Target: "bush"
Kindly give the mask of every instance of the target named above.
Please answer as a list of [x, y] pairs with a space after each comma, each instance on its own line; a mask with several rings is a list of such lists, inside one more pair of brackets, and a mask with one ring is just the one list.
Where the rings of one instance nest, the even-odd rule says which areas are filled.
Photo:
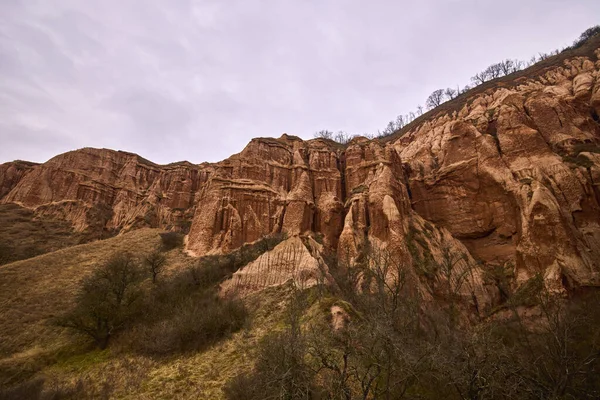
[[4, 264], [9, 263], [12, 258], [12, 252], [9, 246], [5, 245], [2, 243], [0, 243], [0, 265]]
[[183, 233], [175, 232], [167, 232], [159, 234], [161, 238], [162, 244], [162, 251], [168, 251], [183, 245], [184, 237]]
[[574, 145], [573, 149], [574, 155], [578, 155], [583, 152], [596, 153], [600, 153], [600, 146], [594, 143], [579, 143], [575, 145]]
[[588, 168], [592, 167], [594, 164], [589, 158], [582, 154], [580, 154], [575, 157], [569, 156], [563, 156], [563, 161], [573, 164], [574, 164], [581, 167]]
[[196, 286], [202, 289], [207, 289], [223, 280], [229, 268], [228, 264], [223, 265], [212, 257], [210, 259], [201, 261], [195, 266], [190, 268], [191, 279]]
[[36, 378], [12, 387], [6, 388], [0, 388], [0, 399], [7, 400], [36, 399], [40, 399], [44, 383], [44, 380], [40, 378]]
[[140, 326], [133, 334], [135, 340], [134, 347], [141, 353], [152, 355], [166, 355], [189, 351], [198, 351], [203, 349], [239, 330], [246, 324], [248, 313], [246, 308], [240, 300], [222, 300], [214, 296], [197, 295], [186, 299], [173, 307], [162, 307], [168, 314], [167, 319], [165, 314], [159, 315], [157, 320]]
[[261, 400], [266, 398], [281, 399], [310, 399], [315, 397], [314, 373], [304, 361], [306, 353], [303, 339], [287, 332], [277, 332], [266, 336], [259, 344], [257, 362], [253, 371], [236, 376], [229, 380], [224, 387], [225, 398], [229, 400]]
[[48, 400], [73, 399], [84, 398], [91, 398], [90, 393], [87, 393], [80, 380], [75, 386], [69, 387], [65, 385], [54, 382], [47, 383], [44, 378], [38, 377], [11, 387], [0, 388], [0, 399], [5, 400], [21, 400], [25, 399]]

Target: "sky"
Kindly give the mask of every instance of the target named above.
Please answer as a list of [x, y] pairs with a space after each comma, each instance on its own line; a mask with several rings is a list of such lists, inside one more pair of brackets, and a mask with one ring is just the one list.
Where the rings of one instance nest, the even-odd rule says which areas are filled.
[[161, 164], [185, 160], [195, 163], [219, 161], [242, 150], [252, 137], [279, 137], [283, 132], [310, 139], [320, 129], [360, 134], [377, 132], [398, 115], [414, 110], [435, 89], [468, 84], [471, 76], [490, 64], [508, 58], [529, 59], [532, 55], [566, 47], [586, 29], [600, 23], [600, 0], [428, 0], [412, 1], [388, 0], [45, 0], [0, 0], [0, 163], [16, 159], [43, 162], [60, 153], [83, 147], [100, 147], [130, 151]]

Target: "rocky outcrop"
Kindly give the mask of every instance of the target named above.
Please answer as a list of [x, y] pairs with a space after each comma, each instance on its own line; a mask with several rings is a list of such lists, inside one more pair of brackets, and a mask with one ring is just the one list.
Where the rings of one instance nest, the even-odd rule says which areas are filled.
[[292, 235], [314, 232], [322, 233], [326, 244], [335, 247], [341, 229], [343, 204], [342, 174], [339, 168], [341, 151], [329, 143], [319, 140], [306, 142], [284, 134], [280, 139], [255, 139], [240, 153], [220, 163], [215, 164], [213, 173], [198, 194], [196, 205], [202, 212], [195, 215], [189, 235], [188, 249], [197, 255], [231, 250], [271, 233], [282, 232]]
[[0, 164], [0, 200], [11, 191], [23, 178], [30, 170], [38, 164], [18, 160], [16, 161]]
[[265, 253], [234, 274], [232, 278], [224, 282], [221, 287], [221, 295], [226, 296], [233, 295], [242, 297], [262, 290], [269, 287], [282, 285], [291, 280], [301, 287], [307, 288], [323, 282], [327, 279], [324, 263], [318, 258], [313, 256], [305, 244], [297, 235], [282, 242], [272, 250]]
[[600, 213], [597, 175], [600, 146], [600, 130], [594, 100], [600, 87], [598, 79], [600, 63], [583, 58], [565, 61], [563, 66], [551, 69], [535, 79], [528, 80], [513, 88], [491, 89], [469, 100], [468, 104], [450, 114], [441, 115], [415, 128], [391, 144], [409, 169], [408, 182], [414, 210], [428, 221], [446, 229], [465, 244], [473, 256], [488, 265], [503, 265], [514, 270], [518, 282], [522, 282], [539, 273], [544, 276], [548, 285], [558, 290], [571, 286], [600, 285]]
[[[424, 283], [450, 260], [457, 274], [468, 277], [461, 295], [472, 298], [475, 306], [491, 302], [485, 285], [488, 271], [501, 269], [514, 278], [515, 286], [541, 273], [548, 286], [557, 291], [600, 283], [600, 63], [596, 57], [575, 57], [537, 72], [535, 76], [521, 76], [509, 84], [488, 85], [449, 104], [397, 137], [384, 141], [355, 138], [346, 147], [323, 139], [305, 141], [292, 136], [253, 139], [242, 152], [218, 163], [197, 165], [182, 163], [159, 166], [130, 153], [85, 149], [63, 154], [41, 165], [18, 169], [9, 163], [0, 166], [1, 201], [18, 203], [42, 213], [70, 220], [79, 229], [128, 230], [143, 225], [169, 227], [188, 220], [191, 225], [186, 245], [190, 253], [198, 256], [227, 252], [272, 233], [285, 232], [291, 238], [310, 233], [321, 238], [325, 248], [336, 249], [340, 260], [356, 260], [368, 249], [376, 248], [413, 267], [415, 277]], [[232, 285], [256, 287], [252, 277], [263, 274], [263, 260], [256, 260]], [[279, 282], [279, 278], [260, 278], [270, 282]]]
[[[152, 163], [134, 154], [103, 149], [94, 149], [86, 148], [60, 155], [43, 164], [31, 167], [0, 201], [4, 203], [16, 203], [29, 208], [35, 208], [36, 212], [46, 216], [54, 216], [71, 221], [76, 229], [81, 231], [91, 228], [115, 231], [126, 230], [141, 226], [166, 227], [177, 223], [193, 213], [195, 192], [207, 178], [209, 167], [196, 166], [186, 162], [160, 166]], [[0, 173], [0, 179], [6, 181], [6, 177]]]

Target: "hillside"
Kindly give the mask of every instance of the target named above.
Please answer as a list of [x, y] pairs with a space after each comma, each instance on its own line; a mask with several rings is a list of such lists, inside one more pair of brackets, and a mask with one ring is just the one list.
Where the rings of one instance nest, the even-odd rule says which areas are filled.
[[[561, 398], [600, 395], [597, 379], [600, 317], [596, 296], [600, 276], [600, 36], [520, 72], [484, 84], [427, 113], [397, 133], [380, 141], [357, 137], [345, 146], [323, 139], [305, 140], [289, 135], [253, 139], [240, 153], [218, 163], [157, 165], [134, 154], [112, 150], [86, 148], [61, 154], [42, 164], [19, 162], [0, 164], [0, 249], [8, 254], [0, 267], [0, 385], [15, 396], [9, 387], [68, 398], [198, 398], [259, 399], [267, 392], [274, 398], [336, 398], [343, 393], [348, 398]], [[108, 349], [94, 349], [89, 340], [56, 321], [76, 307], [94, 274], [116, 254], [132, 253], [137, 264], [165, 242], [165, 229], [185, 236], [184, 243], [161, 249], [167, 268], [157, 285], [147, 276], [134, 283], [142, 305], [126, 323], [117, 324]], [[231, 323], [202, 343], [206, 319]]]
[[[246, 368], [251, 359], [255, 343], [279, 317], [282, 309], [278, 303], [285, 298], [286, 287], [262, 293], [260, 299], [248, 299], [255, 321], [252, 328], [203, 353], [185, 354], [176, 358], [154, 360], [147, 356], [132, 354], [121, 349], [93, 350], [84, 339], [73, 340], [73, 336], [52, 324], [52, 319], [71, 307], [81, 283], [97, 265], [116, 252], [130, 251], [140, 256], [160, 244], [159, 229], [141, 229], [113, 238], [72, 247], [0, 267], [0, 363], [0, 387], [27, 380], [33, 376], [43, 376], [54, 397], [65, 393], [71, 398], [103, 398], [105, 393], [122, 398], [173, 398], [174, 394], [187, 398], [219, 398], [220, 390], [227, 378]], [[170, 275], [186, 269], [195, 262], [178, 248], [167, 252], [168, 268], [165, 274]]]
[[[590, 46], [599, 44], [596, 38], [577, 50], [567, 51], [531, 71], [531, 77], [521, 70], [508, 85], [509, 76], [471, 92], [467, 102], [459, 98], [408, 129], [399, 137], [380, 142], [357, 138], [344, 148], [325, 140], [303, 141], [287, 134], [278, 139], [254, 139], [242, 152], [216, 164], [193, 165], [185, 162], [161, 167], [132, 154], [102, 149], [83, 149], [60, 155], [41, 165], [28, 165], [22, 172], [0, 175], [4, 193], [0, 203], [15, 203], [35, 211], [35, 215], [69, 221], [77, 232], [107, 236], [144, 226], [189, 231], [188, 250], [198, 255], [230, 251], [270, 233], [304, 234], [310, 232], [323, 236], [326, 247], [356, 256], [367, 242], [378, 242], [403, 257], [409, 257], [405, 239], [411, 227], [423, 219], [436, 229], [447, 230], [453, 235], [448, 247], [466, 246], [474, 259], [488, 266], [513, 266], [517, 284], [542, 271], [557, 289], [598, 284], [599, 237], [598, 212], [599, 95], [597, 51], [590, 51]], [[3, 165], [0, 171], [13, 171], [14, 167]], [[453, 112], [443, 111], [452, 104]]]

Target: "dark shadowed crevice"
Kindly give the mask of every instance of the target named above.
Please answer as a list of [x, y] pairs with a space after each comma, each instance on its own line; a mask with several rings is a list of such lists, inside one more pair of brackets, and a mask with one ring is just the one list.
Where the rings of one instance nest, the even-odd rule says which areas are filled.
[[342, 151], [339, 156], [337, 160], [337, 167], [340, 172], [341, 195], [341, 200], [342, 204], [345, 204], [347, 196], [346, 193], [346, 168], [345, 153], [346, 152]]

